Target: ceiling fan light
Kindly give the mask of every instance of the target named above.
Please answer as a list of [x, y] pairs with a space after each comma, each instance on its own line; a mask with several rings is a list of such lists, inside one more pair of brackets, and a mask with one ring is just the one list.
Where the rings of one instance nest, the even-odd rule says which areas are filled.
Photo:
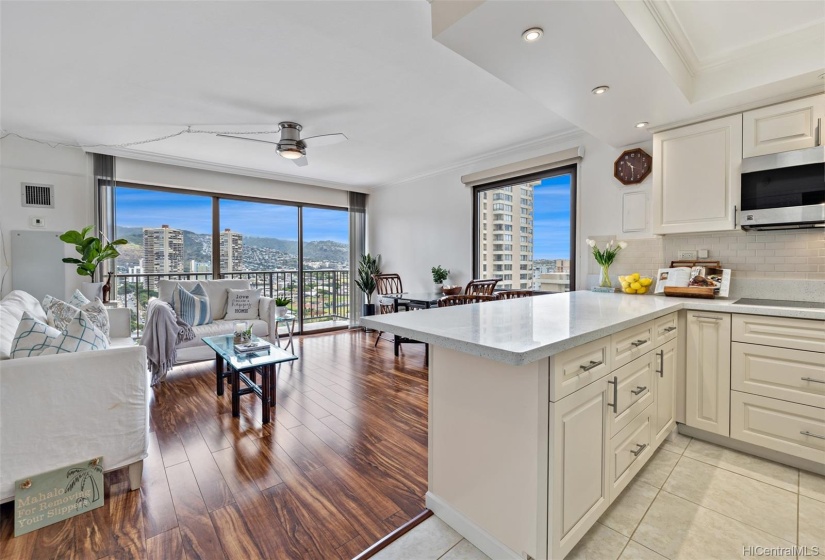
[[305, 152], [299, 148], [293, 147], [285, 147], [283, 148], [278, 148], [278, 154], [287, 159], [298, 159], [305, 156]]

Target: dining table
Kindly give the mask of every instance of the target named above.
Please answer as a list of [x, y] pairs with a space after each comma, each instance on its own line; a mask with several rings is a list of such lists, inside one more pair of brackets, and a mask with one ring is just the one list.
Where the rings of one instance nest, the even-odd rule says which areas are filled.
[[[405, 306], [409, 309], [429, 309], [437, 306], [438, 302], [445, 295], [441, 292], [431, 292], [404, 292], [393, 294], [384, 294], [380, 297], [393, 300], [393, 312], [397, 313], [401, 305]], [[420, 341], [395, 335], [394, 340], [394, 355], [399, 357], [399, 351], [401, 343], [423, 343]], [[428, 359], [428, 345], [425, 343], [425, 359]]]

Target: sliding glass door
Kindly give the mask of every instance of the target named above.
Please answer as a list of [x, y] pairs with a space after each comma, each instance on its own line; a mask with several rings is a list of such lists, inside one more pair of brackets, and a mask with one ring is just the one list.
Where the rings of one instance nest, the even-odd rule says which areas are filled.
[[349, 326], [349, 222], [347, 210], [305, 207], [302, 210], [302, 233], [303, 307], [303, 331]]

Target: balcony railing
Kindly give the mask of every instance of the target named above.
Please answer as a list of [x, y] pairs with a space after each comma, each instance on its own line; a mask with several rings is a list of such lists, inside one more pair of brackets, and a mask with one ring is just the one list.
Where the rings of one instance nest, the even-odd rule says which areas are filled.
[[[299, 308], [301, 300], [299, 296], [299, 270], [223, 272], [219, 277], [234, 279], [248, 279], [252, 288], [258, 288], [265, 297], [281, 297], [291, 299], [290, 309], [301, 318], [305, 331], [309, 324], [349, 319], [349, 270], [321, 269], [323, 270], [304, 270], [303, 275], [303, 308], [301, 313]], [[144, 327], [146, 306], [149, 299], [158, 295], [157, 288], [159, 279], [182, 280], [208, 280], [214, 277], [212, 272], [186, 272], [182, 273], [117, 273], [116, 278], [116, 287], [112, 298], [131, 311], [133, 336], [139, 337]]]

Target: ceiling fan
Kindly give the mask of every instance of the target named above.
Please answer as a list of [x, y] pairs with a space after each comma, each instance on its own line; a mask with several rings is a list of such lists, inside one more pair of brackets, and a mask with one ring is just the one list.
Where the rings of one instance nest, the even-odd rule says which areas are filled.
[[216, 134], [221, 137], [252, 141], [275, 145], [279, 155], [294, 162], [297, 166], [305, 166], [309, 164], [306, 155], [306, 148], [335, 144], [347, 140], [347, 136], [342, 133], [320, 135], [304, 138], [299, 137], [303, 126], [294, 122], [287, 121], [279, 123], [280, 140], [276, 142], [243, 136], [239, 136], [228, 134]]

